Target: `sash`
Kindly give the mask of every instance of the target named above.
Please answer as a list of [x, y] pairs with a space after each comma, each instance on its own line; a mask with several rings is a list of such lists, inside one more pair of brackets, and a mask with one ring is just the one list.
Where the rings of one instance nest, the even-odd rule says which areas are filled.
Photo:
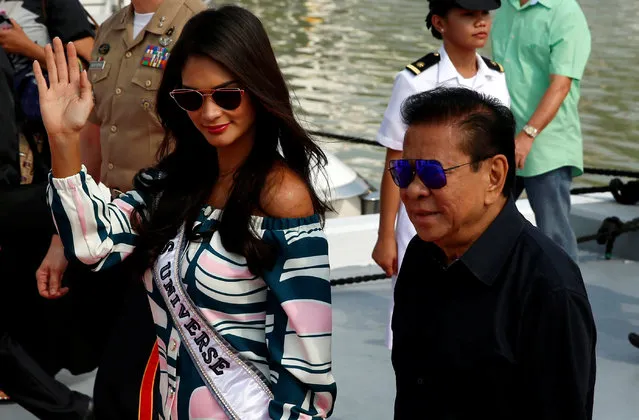
[[249, 362], [245, 360], [228, 342], [211, 327], [185, 292], [180, 276], [180, 260], [184, 239], [184, 227], [181, 227], [176, 238], [168, 242], [160, 255], [154, 268], [153, 278], [163, 298], [181, 339], [202, 379], [220, 406], [231, 420], [269, 420], [268, 407], [273, 396], [262, 373]]

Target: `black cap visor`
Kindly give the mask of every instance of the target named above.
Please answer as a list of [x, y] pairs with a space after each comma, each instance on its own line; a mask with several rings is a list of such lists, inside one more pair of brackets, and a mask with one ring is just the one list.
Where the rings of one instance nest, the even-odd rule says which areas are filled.
[[501, 5], [501, 0], [455, 0], [455, 3], [460, 7], [464, 9], [471, 10], [494, 10], [498, 9]]

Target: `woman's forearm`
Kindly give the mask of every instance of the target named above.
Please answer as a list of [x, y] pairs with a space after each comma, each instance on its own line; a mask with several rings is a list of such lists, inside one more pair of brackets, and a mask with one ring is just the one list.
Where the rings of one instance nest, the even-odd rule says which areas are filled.
[[42, 67], [46, 69], [46, 65], [45, 52], [44, 47], [32, 42], [27, 49], [24, 55], [30, 58], [39, 62]]
[[67, 136], [60, 135], [55, 138], [49, 138], [49, 142], [51, 149], [52, 170], [54, 178], [65, 178], [76, 174], [81, 171], [82, 162], [81, 158], [80, 139], [79, 134], [71, 134]]

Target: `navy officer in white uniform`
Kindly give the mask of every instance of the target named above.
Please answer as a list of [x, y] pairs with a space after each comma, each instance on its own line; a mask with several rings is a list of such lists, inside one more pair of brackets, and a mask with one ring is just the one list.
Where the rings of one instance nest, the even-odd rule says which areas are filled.
[[[400, 105], [411, 95], [443, 86], [453, 87], [462, 86], [493, 96], [510, 108], [510, 101], [503, 67], [489, 58], [480, 56], [476, 51], [486, 45], [492, 24], [490, 12], [501, 7], [501, 0], [429, 0], [429, 13], [426, 18], [427, 27], [435, 38], [444, 41], [438, 52], [432, 52], [409, 64], [396, 75], [390, 100], [377, 136], [377, 141], [387, 148], [385, 167], [381, 185], [380, 219], [377, 242], [372, 255], [377, 264], [393, 279], [393, 288], [407, 245], [416, 232], [408, 218], [404, 207], [400, 200], [399, 189], [393, 182], [388, 169], [391, 160], [401, 159], [406, 128], [402, 122]], [[386, 344], [392, 349], [392, 337], [389, 317]], [[393, 306], [391, 301], [391, 316]]]

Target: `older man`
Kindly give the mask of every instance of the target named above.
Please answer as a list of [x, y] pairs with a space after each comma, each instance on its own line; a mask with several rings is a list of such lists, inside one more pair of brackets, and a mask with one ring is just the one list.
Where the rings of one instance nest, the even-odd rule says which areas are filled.
[[514, 119], [510, 111], [495, 100], [471, 90], [455, 88], [430, 91], [410, 97], [403, 106], [403, 118], [408, 126], [402, 159], [390, 162], [390, 170], [417, 234], [408, 246], [395, 289], [395, 309], [392, 324], [395, 340], [392, 356], [397, 388], [395, 419], [429, 418], [464, 419], [487, 416], [493, 419], [565, 419], [578, 420], [591, 418], [595, 377], [595, 352], [596, 332], [589, 302], [579, 268], [554, 242], [525, 220], [517, 210], [511, 196], [515, 175]]

